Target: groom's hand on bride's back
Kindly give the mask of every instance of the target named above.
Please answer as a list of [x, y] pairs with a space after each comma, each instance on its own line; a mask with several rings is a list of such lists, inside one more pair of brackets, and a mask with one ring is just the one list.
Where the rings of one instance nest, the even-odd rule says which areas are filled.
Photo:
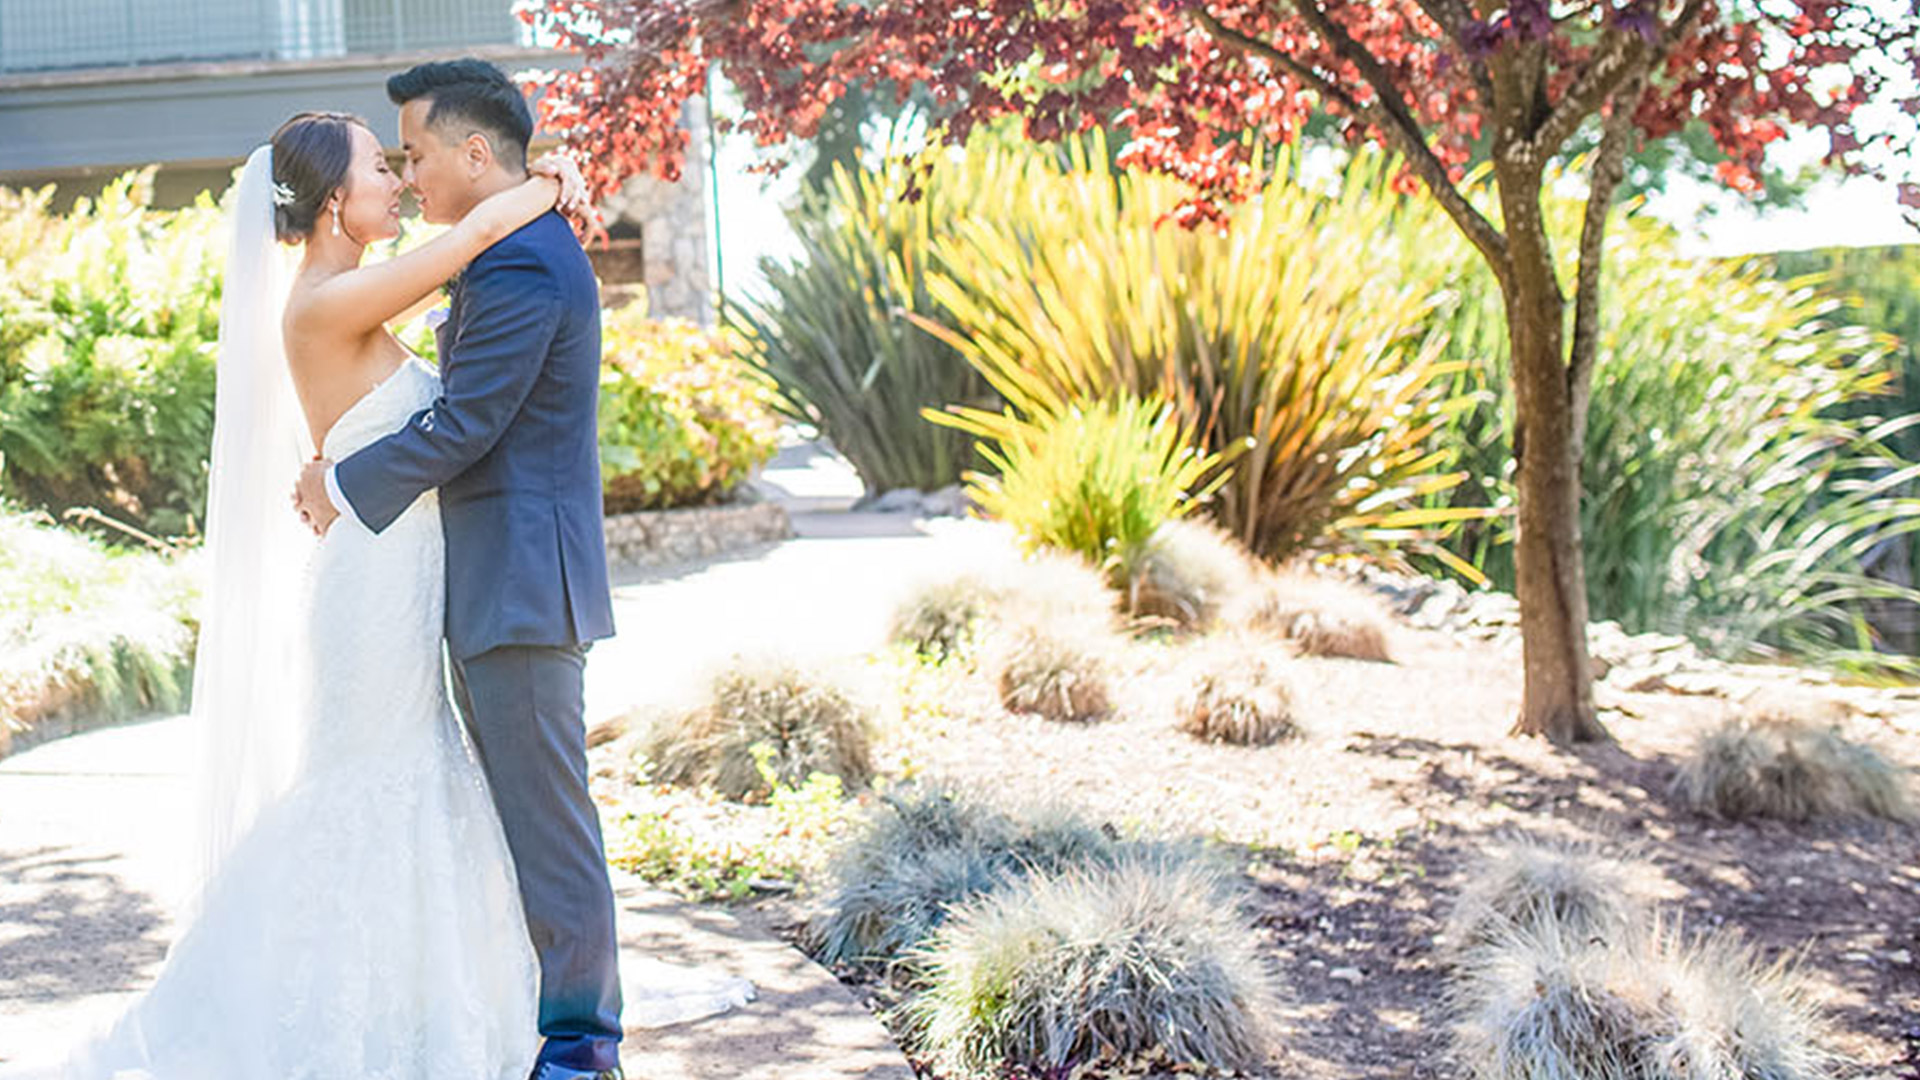
[[320, 458], [305, 464], [296, 483], [292, 498], [293, 505], [303, 524], [307, 525], [317, 537], [323, 537], [340, 515], [328, 495], [326, 484], [326, 474], [332, 463]]

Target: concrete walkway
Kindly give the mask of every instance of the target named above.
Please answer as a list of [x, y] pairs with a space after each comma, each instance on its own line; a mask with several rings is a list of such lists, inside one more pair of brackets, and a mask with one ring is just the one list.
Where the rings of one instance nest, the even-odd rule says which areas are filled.
[[[162, 898], [170, 894], [186, 814], [184, 722], [168, 717], [59, 740], [0, 762], [0, 1061], [37, 1058], [111, 1016], [153, 978], [172, 932]], [[1006, 543], [984, 524], [849, 513], [857, 489], [843, 466], [798, 447], [777, 461], [762, 483], [792, 509], [799, 538], [727, 559], [620, 582], [616, 590], [617, 637], [594, 648], [588, 667], [588, 720], [593, 724], [639, 705], [688, 701], [701, 690], [707, 672], [734, 655], [770, 651], [822, 658], [859, 654], [881, 643], [893, 604], [919, 579], [1006, 557]], [[676, 1027], [630, 1034], [625, 1053], [629, 1077], [761, 1080], [911, 1079], [910, 1069], [881, 1026], [831, 976], [788, 945], [719, 908], [690, 905], [631, 880], [620, 882], [622, 940], [629, 971], [643, 971], [647, 959], [725, 970], [753, 981], [758, 998], [731, 1013]]]

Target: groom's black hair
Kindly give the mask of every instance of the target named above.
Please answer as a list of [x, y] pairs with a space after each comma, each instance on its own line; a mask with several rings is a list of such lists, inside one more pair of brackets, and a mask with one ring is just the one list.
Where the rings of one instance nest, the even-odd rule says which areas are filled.
[[474, 57], [456, 60], [423, 63], [389, 78], [386, 85], [389, 98], [397, 106], [425, 97], [432, 102], [427, 114], [427, 124], [460, 140], [477, 131], [487, 136], [497, 158], [509, 172], [525, 172], [528, 147], [535, 127], [532, 113], [521, 90], [495, 65]]

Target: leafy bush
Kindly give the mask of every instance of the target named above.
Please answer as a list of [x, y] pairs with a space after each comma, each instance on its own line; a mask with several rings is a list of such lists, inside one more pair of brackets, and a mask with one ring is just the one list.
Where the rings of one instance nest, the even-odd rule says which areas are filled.
[[910, 487], [930, 492], [957, 482], [971, 455], [971, 440], [962, 432], [928, 424], [922, 410], [956, 404], [991, 406], [994, 397], [984, 381], [952, 347], [918, 330], [906, 317], [910, 313], [944, 317], [927, 292], [931, 237], [1003, 193], [997, 190], [939, 183], [914, 202], [901, 198], [904, 169], [875, 174], [837, 170], [821, 191], [810, 191], [790, 218], [803, 253], [795, 263], [762, 262], [768, 295], [758, 303], [733, 309], [728, 319], [743, 331], [757, 362], [778, 384], [791, 414], [816, 426], [853, 465], [870, 493]]
[[87, 506], [148, 532], [171, 536], [195, 533], [203, 511], [213, 417], [215, 350], [224, 246], [219, 237], [222, 213], [205, 194], [189, 209], [165, 213], [151, 209], [152, 169], [124, 175], [64, 216], [49, 212], [52, 187], [29, 193], [0, 189], [0, 469], [0, 484], [13, 499], [56, 512]]
[[997, 474], [968, 473], [970, 495], [986, 514], [1011, 525], [1030, 549], [1045, 547], [1075, 553], [1102, 569], [1113, 587], [1127, 592], [1141, 571], [1155, 533], [1166, 523], [1192, 512], [1227, 479], [1220, 455], [1193, 451], [1171, 408], [1124, 398], [1066, 404], [1062, 411], [1028, 414], [962, 409], [941, 419], [990, 441], [980, 451]]
[[1272, 654], [1274, 647], [1231, 637], [1205, 645], [1190, 685], [1177, 706], [1180, 729], [1203, 741], [1257, 746], [1271, 744], [1299, 734], [1292, 693], [1282, 671]]
[[1683, 763], [1673, 782], [1674, 792], [1691, 808], [1731, 819], [1762, 817], [1795, 822], [1858, 816], [1910, 821], [1916, 815], [1907, 771], [1869, 746], [1848, 740], [1835, 730], [1782, 716], [1735, 717], [1704, 736]]
[[742, 340], [729, 330], [706, 330], [683, 320], [649, 320], [644, 303], [634, 303], [604, 314], [599, 416], [599, 439], [606, 507], [610, 513], [708, 504], [724, 500], [777, 450], [776, 394], [767, 380], [745, 361]]
[[1578, 941], [1563, 928], [1532, 927], [1510, 935], [1502, 947], [1480, 953], [1456, 976], [1454, 1052], [1467, 1074], [1477, 1080], [1694, 1080], [1705, 1077], [1829, 1080], [1837, 1075], [1837, 1058], [1824, 1047], [1827, 1033], [1806, 984], [1782, 963], [1763, 963], [1752, 949], [1731, 936], [1687, 937], [1674, 924], [1655, 925], [1608, 941]]
[[656, 778], [670, 783], [709, 784], [730, 799], [765, 799], [776, 784], [800, 785], [816, 773], [836, 777], [850, 789], [867, 785], [874, 772], [870, 747], [872, 716], [842, 689], [789, 663], [746, 660], [714, 679], [706, 706], [656, 725], [646, 741], [645, 752], [656, 768]]
[[951, 223], [935, 240], [930, 294], [948, 314], [917, 319], [979, 367], [1014, 415], [1038, 422], [1120, 396], [1171, 403], [1178, 429], [1193, 436], [1203, 454], [1243, 454], [1209, 513], [1258, 555], [1277, 558], [1335, 532], [1411, 543], [1415, 530], [1456, 516], [1446, 509], [1416, 509], [1412, 500], [1458, 481], [1427, 441], [1442, 407], [1433, 391], [1450, 369], [1438, 363], [1439, 341], [1420, 342], [1432, 288], [1404, 284], [1380, 270], [1401, 199], [1389, 193], [1390, 169], [1377, 155], [1359, 159], [1334, 196], [1301, 181], [1290, 151], [1273, 160], [1277, 179], [1218, 232], [1161, 225], [1189, 192], [1175, 179], [1114, 171], [1099, 139], [1060, 159], [1033, 150], [987, 144], [932, 168], [929, 191], [992, 180], [998, 211]]
[[1261, 957], [1259, 934], [1243, 920], [1237, 888], [1212, 866], [1162, 858], [1128, 858], [1111, 865], [1075, 867], [1052, 874], [1036, 874], [959, 907], [921, 950], [922, 988], [904, 1007], [917, 1040], [949, 1076], [1000, 1076], [1010, 1064], [1043, 1075], [1065, 1075], [1108, 1053], [1126, 1062], [1159, 1056], [1179, 1069], [1253, 1070], [1263, 1064], [1272, 1044], [1270, 1019], [1276, 1000], [1272, 976]]
[[0, 507], [0, 755], [15, 739], [64, 706], [85, 706], [95, 715], [110, 717], [183, 708], [190, 692], [198, 592], [191, 556], [160, 556], [147, 551], [111, 549], [41, 518]]
[[925, 941], [957, 903], [997, 888], [1025, 874], [1081, 863], [1111, 860], [1119, 846], [1106, 833], [1055, 807], [1023, 807], [1004, 813], [965, 791], [937, 785], [919, 785], [886, 795], [845, 836], [830, 859], [821, 913], [809, 923], [808, 940], [814, 955], [829, 963], [886, 964]]

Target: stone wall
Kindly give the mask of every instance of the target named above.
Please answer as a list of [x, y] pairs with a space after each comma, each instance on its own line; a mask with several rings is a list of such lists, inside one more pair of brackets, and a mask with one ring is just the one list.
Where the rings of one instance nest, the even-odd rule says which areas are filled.
[[621, 190], [600, 204], [613, 246], [593, 254], [609, 306], [643, 290], [652, 316], [685, 318], [706, 326], [714, 322], [712, 273], [713, 246], [709, 225], [710, 206], [706, 104], [701, 98], [688, 101], [681, 120], [691, 135], [681, 179], [670, 185], [650, 175], [630, 178]]
[[715, 506], [609, 515], [604, 522], [609, 569], [616, 572], [706, 559], [763, 544], [781, 541], [793, 535], [790, 520], [784, 508], [774, 502], [750, 502]]

